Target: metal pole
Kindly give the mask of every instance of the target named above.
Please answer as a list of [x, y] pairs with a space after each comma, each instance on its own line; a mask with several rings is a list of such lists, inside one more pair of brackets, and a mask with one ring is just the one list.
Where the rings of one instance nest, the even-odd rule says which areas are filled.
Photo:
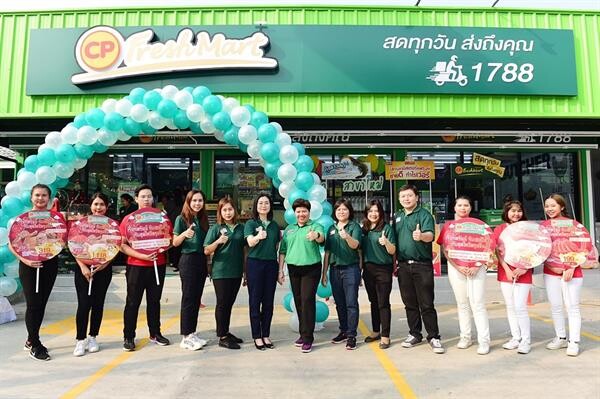
[[429, 192], [430, 206], [432, 215], [434, 214], [433, 209], [432, 191], [432, 181], [430, 178], [429, 183]]
[[496, 195], [497, 197], [496, 188], [496, 179], [493, 179], [493, 190], [494, 200], [493, 198], [494, 209], [497, 209], [497, 200]]
[[544, 213], [544, 218], [547, 219], [547, 216], [544, 210], [544, 197], [543, 192], [541, 187], [539, 187], [540, 196], [540, 200], [542, 205], [543, 215]]

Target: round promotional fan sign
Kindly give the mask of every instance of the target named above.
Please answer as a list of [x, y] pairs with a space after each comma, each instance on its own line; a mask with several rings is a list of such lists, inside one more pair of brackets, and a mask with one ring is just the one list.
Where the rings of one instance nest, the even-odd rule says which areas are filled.
[[552, 241], [552, 251], [545, 263], [552, 267], [563, 268], [574, 268], [585, 264], [589, 254], [592, 249], [592, 241], [589, 233], [585, 227], [576, 220], [568, 219], [552, 219], [544, 223], [550, 234]]
[[167, 216], [161, 210], [154, 208], [142, 208], [126, 216], [128, 221], [125, 232], [126, 238], [131, 248], [142, 253], [147, 254], [167, 249], [170, 245], [171, 239], [171, 224]]
[[14, 250], [22, 257], [30, 261], [45, 261], [54, 257], [60, 253], [64, 247], [67, 239], [67, 226], [66, 222], [61, 214], [57, 212], [48, 210], [49, 211], [29, 211], [22, 214], [17, 217], [11, 227], [9, 233], [9, 240]]
[[444, 237], [443, 243], [447, 256], [454, 265], [466, 267], [479, 267], [489, 262], [492, 256], [495, 245], [491, 228], [486, 224], [480, 220], [473, 218], [464, 218], [457, 220], [449, 221]]
[[119, 224], [114, 220], [104, 216], [88, 215], [71, 224], [68, 236], [68, 246], [70, 251], [75, 258], [88, 265], [96, 265], [105, 263], [113, 259], [119, 252], [122, 239], [119, 229]]
[[498, 251], [506, 263], [511, 266], [522, 269], [529, 269], [542, 264], [548, 257], [552, 250], [552, 242], [548, 230], [537, 222], [529, 221], [521, 221], [508, 225], [500, 235], [498, 245]]

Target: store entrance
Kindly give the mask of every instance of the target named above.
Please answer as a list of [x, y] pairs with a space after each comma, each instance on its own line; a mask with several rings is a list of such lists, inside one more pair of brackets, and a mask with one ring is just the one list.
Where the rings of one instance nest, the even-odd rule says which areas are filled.
[[181, 210], [186, 193], [190, 190], [192, 159], [186, 156], [174, 157], [148, 156], [146, 159], [146, 182], [153, 187], [153, 189], [158, 198], [158, 206], [166, 211], [169, 215], [170, 219], [175, 217]]

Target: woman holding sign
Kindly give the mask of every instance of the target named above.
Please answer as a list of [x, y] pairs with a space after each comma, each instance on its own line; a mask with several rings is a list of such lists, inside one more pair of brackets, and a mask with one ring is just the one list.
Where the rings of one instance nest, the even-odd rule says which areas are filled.
[[[565, 199], [561, 195], [553, 194], [544, 201], [544, 209], [548, 219], [541, 223], [549, 229], [552, 240], [552, 252], [546, 261], [544, 267], [544, 280], [549, 301], [556, 335], [554, 339], [547, 344], [546, 348], [552, 350], [567, 348], [566, 355], [571, 356], [577, 356], [579, 352], [580, 331], [581, 327], [580, 297], [583, 280], [583, 274], [580, 266], [584, 263], [591, 248], [591, 241], [587, 232], [581, 224], [567, 216]], [[563, 300], [566, 308], [569, 325], [569, 340], [567, 336], [563, 308]]]
[[334, 203], [334, 219], [337, 223], [331, 226], [326, 233], [325, 254], [321, 282], [326, 287], [328, 277], [327, 272], [331, 264], [331, 270], [330, 274], [332, 291], [334, 296], [339, 323], [339, 333], [330, 341], [335, 344], [346, 342], [346, 350], [356, 350], [356, 339], [359, 315], [358, 290], [361, 278], [358, 249], [362, 238], [361, 226], [353, 220], [354, 216], [353, 207], [349, 201], [343, 198]]
[[274, 346], [270, 338], [270, 329], [274, 306], [274, 298], [278, 274], [277, 250], [280, 239], [280, 228], [273, 220], [272, 200], [268, 194], [264, 193], [255, 198], [252, 210], [253, 218], [245, 224], [244, 235], [250, 248], [246, 262], [246, 272], [249, 297], [249, 309], [252, 335], [257, 350], [273, 349]]
[[[490, 338], [488, 314], [485, 305], [485, 295], [486, 263], [491, 260], [493, 245], [492, 231], [484, 223], [477, 219], [469, 218], [472, 207], [470, 198], [466, 196], [458, 196], [454, 202], [455, 220], [445, 223], [437, 240], [438, 244], [443, 245], [444, 252], [448, 261], [448, 276], [457, 303], [460, 333], [460, 338], [456, 348], [466, 349], [472, 345], [471, 326], [471, 312], [477, 329], [478, 348], [477, 353], [485, 356], [490, 350]], [[467, 247], [463, 243], [468, 243]]]
[[183, 337], [179, 347], [184, 349], [193, 350], [201, 349], [207, 341], [199, 338], [196, 333], [201, 298], [208, 273], [206, 257], [203, 248], [203, 244], [208, 228], [208, 219], [205, 209], [205, 194], [199, 190], [191, 190], [186, 196], [181, 214], [175, 219], [173, 243], [175, 247], [181, 246], [181, 256], [179, 262], [179, 274], [181, 281], [182, 292], [180, 320], [180, 332]]
[[[34, 235], [26, 228], [21, 229], [20, 215], [11, 228], [9, 247], [19, 261], [19, 275], [26, 301], [25, 321], [28, 337], [24, 345], [24, 349], [29, 350], [30, 357], [37, 360], [45, 361], [50, 360], [47, 348], [40, 341], [39, 332], [44, 316], [46, 306], [58, 273], [58, 260], [55, 256], [46, 260], [29, 260], [30, 256], [25, 256], [25, 251], [37, 248], [42, 241], [47, 241], [49, 236], [44, 232]], [[37, 184], [32, 187], [31, 193], [32, 211], [41, 212], [48, 212], [48, 206], [51, 193], [49, 186]], [[54, 212], [50, 215], [59, 218], [63, 225], [66, 239], [66, 223], [59, 213]], [[14, 237], [12, 233], [21, 230]], [[58, 247], [58, 252], [54, 251], [56, 256], [60, 250]]]
[[215, 314], [217, 335], [219, 339], [219, 346], [230, 349], [240, 349], [240, 344], [244, 341], [231, 333], [229, 329], [232, 309], [241, 285], [244, 267], [244, 226], [238, 222], [238, 216], [231, 196], [226, 196], [218, 202], [216, 224], [210, 227], [204, 241], [204, 255], [212, 255], [212, 265], [209, 272], [213, 282], [216, 298]]

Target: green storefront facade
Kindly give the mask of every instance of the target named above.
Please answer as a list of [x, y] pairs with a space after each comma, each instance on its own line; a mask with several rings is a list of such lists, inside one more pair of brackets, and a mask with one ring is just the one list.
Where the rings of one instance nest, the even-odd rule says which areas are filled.
[[[453, 195], [467, 193], [475, 199], [477, 212], [499, 207], [508, 196], [522, 200], [531, 218], [543, 218], [542, 197], [560, 191], [569, 200], [568, 208], [592, 230], [599, 212], [594, 213], [594, 168], [600, 128], [600, 14], [591, 12], [535, 11], [524, 10], [333, 7], [249, 7], [245, 8], [202, 8], [118, 9], [0, 14], [0, 93], [0, 133], [3, 145], [18, 152], [20, 160], [37, 149], [48, 131], [59, 130], [81, 113], [102, 105], [108, 98], [122, 99], [133, 87], [156, 88], [171, 84], [180, 87], [206, 85], [216, 94], [234, 98], [265, 112], [306, 149], [319, 166], [337, 163], [346, 155], [371, 166], [371, 182], [327, 180], [330, 200], [349, 195], [357, 207], [364, 205], [364, 197], [381, 197], [389, 211], [398, 183], [386, 180], [382, 169], [385, 161], [433, 161], [436, 180], [416, 182], [440, 222], [450, 216]], [[75, 174], [65, 195], [67, 204], [75, 204], [97, 189], [117, 193], [130, 191], [133, 185], [145, 180], [166, 192], [198, 186], [212, 199], [231, 191], [239, 198], [243, 209], [257, 189], [270, 188], [257, 163], [211, 136], [164, 130], [155, 136], [139, 137], [112, 146], [107, 152], [95, 155], [84, 170]], [[146, 29], [156, 43], [174, 42], [186, 28], [194, 34], [205, 30], [210, 38], [221, 32], [228, 38], [247, 38], [258, 32], [270, 38], [260, 62], [270, 68], [195, 70], [185, 69], [145, 73], [74, 84], [74, 76], [86, 74], [77, 64], [76, 43], [91, 27], [106, 26], [127, 38]], [[502, 172], [466, 177], [456, 175], [456, 168], [472, 164], [476, 158], [497, 161]], [[190, 52], [201, 45], [198, 36], [184, 45]], [[475, 52], [466, 42], [479, 36], [481, 49]], [[463, 63], [463, 70], [452, 72], [450, 60]], [[459, 38], [452, 48], [452, 34]]]

